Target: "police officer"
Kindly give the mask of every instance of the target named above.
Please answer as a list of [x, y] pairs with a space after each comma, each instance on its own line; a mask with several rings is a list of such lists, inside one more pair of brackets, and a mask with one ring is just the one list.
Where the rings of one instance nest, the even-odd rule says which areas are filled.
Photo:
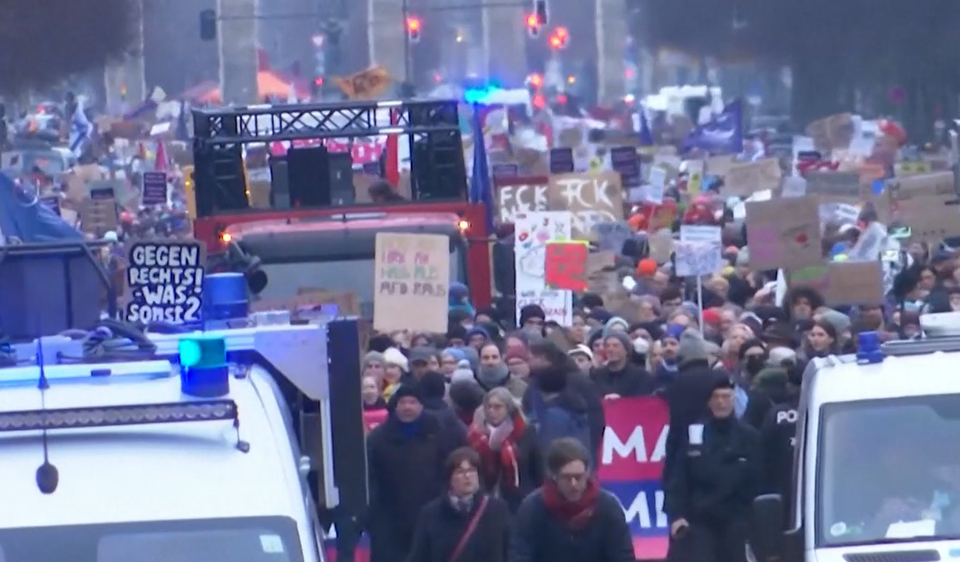
[[734, 409], [735, 384], [728, 378], [718, 376], [713, 385], [708, 403], [709, 415], [701, 422], [687, 425], [683, 445], [678, 454], [675, 467], [666, 482], [664, 510], [670, 521], [671, 541], [667, 560], [707, 562], [744, 562], [749, 510], [760, 488], [762, 465], [759, 431], [735, 418]]
[[781, 495], [786, 511], [785, 515], [789, 514], [792, 496], [791, 489], [794, 452], [796, 440], [797, 412], [804, 365], [792, 365], [787, 368], [787, 384], [785, 400], [776, 404], [767, 414], [760, 428], [761, 440], [764, 462], [764, 472], [762, 482], [762, 493], [773, 493]]

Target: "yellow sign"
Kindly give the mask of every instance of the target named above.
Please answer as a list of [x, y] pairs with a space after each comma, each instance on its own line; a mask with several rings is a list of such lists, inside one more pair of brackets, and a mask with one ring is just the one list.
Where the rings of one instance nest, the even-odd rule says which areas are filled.
[[374, 98], [384, 93], [390, 86], [392, 79], [386, 69], [382, 66], [376, 66], [346, 77], [333, 79], [337, 85], [345, 95], [354, 100]]
[[904, 161], [896, 164], [895, 169], [896, 175], [899, 176], [926, 174], [931, 172], [932, 168], [931, 163], [927, 161]]

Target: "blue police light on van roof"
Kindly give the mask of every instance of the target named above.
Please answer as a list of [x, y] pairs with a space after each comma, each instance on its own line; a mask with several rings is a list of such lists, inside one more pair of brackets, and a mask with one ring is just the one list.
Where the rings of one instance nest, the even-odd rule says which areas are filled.
[[223, 337], [207, 336], [186, 337], [180, 340], [178, 345], [179, 351], [181, 383], [181, 393], [191, 396], [205, 398], [212, 398], [221, 397], [229, 394], [229, 367], [227, 361], [226, 342]]
[[874, 364], [883, 362], [883, 354], [881, 350], [881, 345], [879, 333], [875, 331], [863, 332], [858, 335], [857, 364]]

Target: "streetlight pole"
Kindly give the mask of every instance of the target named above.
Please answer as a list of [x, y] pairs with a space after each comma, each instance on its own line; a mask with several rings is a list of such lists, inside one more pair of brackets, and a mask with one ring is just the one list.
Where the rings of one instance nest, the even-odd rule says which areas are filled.
[[412, 84], [412, 68], [410, 35], [407, 27], [408, 25], [410, 10], [410, 5], [409, 0], [402, 0], [402, 20], [404, 43], [404, 78], [406, 83]]

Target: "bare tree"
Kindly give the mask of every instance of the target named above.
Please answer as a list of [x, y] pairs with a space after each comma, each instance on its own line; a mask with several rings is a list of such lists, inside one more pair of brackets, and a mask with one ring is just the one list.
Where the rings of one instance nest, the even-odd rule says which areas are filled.
[[0, 92], [15, 93], [56, 83], [73, 74], [96, 68], [114, 58], [128, 54], [133, 47], [138, 13], [135, 2], [128, 0], [1, 0], [0, 5]]

